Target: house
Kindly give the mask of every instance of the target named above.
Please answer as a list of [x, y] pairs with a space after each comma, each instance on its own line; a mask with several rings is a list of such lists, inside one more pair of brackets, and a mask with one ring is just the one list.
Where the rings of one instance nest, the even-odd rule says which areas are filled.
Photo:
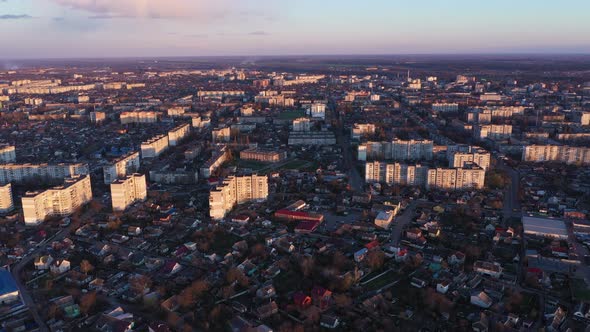
[[311, 293], [313, 303], [317, 306], [322, 310], [325, 310], [330, 306], [332, 297], [332, 292], [320, 286], [314, 286]]
[[92, 280], [92, 277], [84, 273], [77, 271], [72, 270], [68, 272], [66, 276], [65, 281], [70, 284], [73, 284], [80, 287], [88, 283]]
[[299, 309], [300, 310], [304, 309], [308, 307], [312, 304], [312, 297], [308, 296], [302, 292], [298, 291], [293, 295], [293, 299], [294, 303]]
[[133, 315], [129, 313], [125, 313], [121, 306], [111, 311], [108, 311], [100, 316], [97, 320], [95, 324], [95, 328], [100, 331], [107, 332], [127, 332], [132, 331], [135, 326]]
[[478, 261], [476, 261], [473, 266], [473, 270], [478, 273], [485, 275], [487, 275], [494, 278], [498, 278], [501, 276], [502, 272], [502, 268], [500, 264], [496, 262]]
[[320, 326], [328, 329], [335, 329], [339, 326], [340, 322], [338, 317], [329, 315], [322, 315], [320, 319]]
[[168, 261], [164, 266], [161, 271], [163, 274], [172, 275], [178, 272], [182, 269], [182, 266], [178, 263], [174, 261]]
[[276, 291], [272, 283], [267, 283], [269, 284], [264, 285], [256, 291], [256, 296], [261, 299], [268, 299], [276, 296]]
[[36, 270], [45, 270], [49, 269], [51, 264], [54, 260], [52, 256], [50, 255], [45, 255], [36, 258], [34, 264]]
[[418, 240], [422, 235], [422, 231], [418, 228], [411, 228], [406, 231], [406, 237], [411, 240]]
[[271, 301], [270, 303], [265, 304], [258, 307], [254, 310], [254, 314], [260, 319], [265, 319], [277, 313], [278, 311], [278, 306], [276, 302], [275, 301]]
[[98, 278], [96, 278], [90, 282], [89, 285], [88, 289], [93, 290], [102, 291], [103, 288], [105, 283], [104, 279]]
[[424, 288], [427, 284], [427, 282], [417, 277], [413, 277], [411, 280], [411, 285], [417, 288]]
[[161, 308], [168, 312], [173, 312], [177, 310], [180, 306], [179, 299], [177, 295], [173, 295], [161, 303]]
[[70, 263], [69, 261], [64, 259], [59, 259], [61, 260], [55, 260], [50, 266], [50, 270], [52, 274], [61, 274], [66, 272], [70, 270]]
[[446, 280], [444, 280], [438, 283], [437, 283], [436, 291], [442, 294], [446, 294], [448, 292], [450, 284], [450, 282]]
[[465, 260], [465, 254], [459, 251], [457, 251], [451, 255], [448, 259], [448, 263], [452, 265], [460, 265], [464, 264]]
[[368, 250], [367, 248], [363, 248], [354, 253], [354, 259], [357, 263], [362, 261], [366, 256], [368, 252]]
[[479, 307], [487, 309], [488, 308], [492, 306], [493, 302], [491, 298], [483, 291], [481, 291], [481, 292], [473, 294], [471, 296], [470, 300], [471, 304], [475, 305]]
[[127, 234], [131, 236], [136, 236], [140, 235], [142, 231], [140, 227], [136, 226], [129, 226], [127, 230]]

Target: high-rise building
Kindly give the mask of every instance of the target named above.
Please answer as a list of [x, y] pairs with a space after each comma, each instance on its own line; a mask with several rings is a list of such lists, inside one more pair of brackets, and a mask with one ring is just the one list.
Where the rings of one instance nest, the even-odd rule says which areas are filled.
[[211, 218], [216, 219], [223, 219], [226, 215], [235, 205], [253, 201], [263, 201], [267, 199], [268, 195], [268, 180], [267, 176], [250, 175], [248, 176], [232, 176], [227, 178], [218, 186], [210, 191], [209, 201]]
[[436, 112], [457, 112], [458, 110], [458, 106], [460, 106], [456, 103], [433, 103], [432, 106], [432, 110]]
[[10, 183], [7, 184], [2, 186], [0, 186], [0, 213], [6, 213], [12, 211], [14, 208], [14, 204], [12, 194], [12, 187]]
[[0, 145], [0, 162], [5, 163], [13, 163], [16, 161], [16, 157], [15, 146], [7, 145]]
[[93, 112], [90, 112], [90, 119], [92, 123], [99, 123], [104, 121], [105, 119], [106, 121], [106, 113], [101, 111], [97, 111]]
[[522, 160], [525, 161], [539, 162], [552, 161], [562, 162], [568, 164], [590, 165], [590, 148], [584, 147], [567, 146], [547, 145], [530, 145], [524, 147], [523, 151]]
[[231, 130], [228, 126], [223, 128], [217, 128], [212, 130], [212, 139], [213, 143], [225, 142], [229, 142], [231, 139]]
[[419, 164], [415, 165], [411, 165], [399, 163], [390, 163], [375, 161], [366, 163], [365, 168], [365, 178], [367, 182], [374, 182], [385, 183], [389, 185], [425, 186], [428, 168]]
[[145, 175], [141, 174], [132, 174], [122, 179], [117, 180], [110, 184], [112, 203], [112, 207], [113, 211], [123, 211], [135, 202], [145, 200], [147, 197], [147, 188]]
[[22, 198], [22, 203], [24, 219], [26, 225], [37, 225], [45, 220], [49, 216], [55, 215], [62, 216], [70, 215], [78, 208], [92, 200], [92, 194], [90, 176], [86, 175], [66, 179], [64, 184], [44, 191], [28, 192]]
[[311, 123], [309, 118], [298, 118], [294, 120], [293, 121], [293, 131], [298, 132], [307, 132], [311, 131]]
[[121, 124], [140, 123], [155, 123], [158, 121], [159, 113], [151, 111], [133, 111], [129, 112], [121, 112], [120, 117]]
[[166, 135], [158, 135], [145, 142], [141, 143], [141, 158], [154, 158], [158, 156], [167, 149], [168, 149], [169, 145], [168, 136]]
[[78, 175], [84, 175], [89, 174], [89, 169], [87, 164], [78, 163], [70, 164], [61, 163], [59, 164], [0, 164], [0, 183], [4, 184], [9, 183], [21, 183], [27, 181], [63, 181], [64, 178], [71, 177]]
[[485, 172], [489, 169], [490, 165], [491, 155], [487, 150], [477, 147], [469, 146], [467, 151], [459, 151], [450, 153], [448, 160], [449, 160], [449, 167], [454, 168], [459, 168], [463, 167], [467, 163], [472, 162], [483, 168]]
[[474, 127], [474, 134], [475, 138], [479, 139], [483, 139], [487, 138], [497, 140], [508, 139], [512, 134], [512, 125], [495, 125], [491, 124], [489, 125], [482, 125]]
[[439, 168], [429, 169], [428, 172], [426, 185], [427, 189], [454, 190], [477, 189], [481, 189], [484, 187], [485, 175], [485, 171], [480, 167], [472, 163], [467, 163], [461, 168], [455, 168], [449, 169]]
[[168, 135], [169, 145], [172, 146], [177, 146], [180, 141], [185, 138], [190, 134], [190, 125], [188, 124], [184, 124], [176, 127], [170, 131], [169, 131]]
[[106, 184], [110, 184], [116, 179], [124, 177], [129, 174], [137, 172], [140, 166], [140, 157], [139, 152], [131, 152], [115, 160], [108, 165], [103, 167], [104, 183]]
[[[396, 139], [391, 142], [368, 142], [359, 146], [359, 160], [375, 159], [400, 161], [413, 160], [431, 160], [433, 156], [433, 150], [434, 146], [432, 140], [404, 140]], [[361, 152], [361, 146], [362, 148], [362, 155]]]

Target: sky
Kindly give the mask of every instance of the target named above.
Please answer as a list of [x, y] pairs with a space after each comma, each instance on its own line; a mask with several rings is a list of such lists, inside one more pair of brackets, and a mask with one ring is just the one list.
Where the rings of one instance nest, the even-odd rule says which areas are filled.
[[513, 53], [590, 53], [590, 0], [580, 0], [334, 0], [0, 0], [0, 59], [37, 58], [195, 56], [313, 55], [354, 54], [434, 54]]

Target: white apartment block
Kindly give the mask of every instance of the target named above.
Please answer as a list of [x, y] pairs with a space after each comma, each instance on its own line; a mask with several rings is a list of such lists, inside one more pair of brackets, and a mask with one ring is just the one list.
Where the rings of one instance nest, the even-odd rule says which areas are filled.
[[389, 185], [426, 186], [426, 179], [428, 172], [428, 167], [419, 164], [415, 165], [410, 165], [398, 163], [390, 163], [375, 161], [366, 163], [365, 168], [365, 180], [368, 182], [374, 182], [385, 183]]
[[358, 160], [377, 159], [393, 160], [397, 161], [414, 160], [431, 160], [433, 156], [433, 149], [434, 145], [432, 140], [402, 140], [396, 139], [391, 142], [368, 142], [359, 146]]
[[210, 191], [209, 201], [211, 218], [216, 220], [223, 219], [229, 211], [231, 211], [235, 205], [253, 201], [263, 201], [267, 199], [268, 195], [268, 180], [267, 176], [250, 175], [252, 176], [232, 176], [225, 179], [223, 183]]
[[449, 168], [459, 168], [463, 167], [467, 163], [474, 163], [486, 171], [489, 169], [491, 160], [491, 154], [486, 150], [477, 147], [473, 147], [469, 146], [469, 151], [460, 151], [449, 154]]
[[117, 180], [110, 184], [113, 211], [123, 211], [132, 204], [138, 201], [144, 201], [147, 197], [147, 188], [145, 175], [141, 174], [133, 174], [121, 179]]
[[220, 91], [216, 90], [218, 91], [198, 91], [197, 96], [200, 98], [207, 98], [205, 97], [212, 98], [234, 97], [240, 97], [245, 96], [245, 92], [243, 91], [236, 90], [228, 91]]
[[87, 164], [80, 163], [68, 164], [63, 163], [57, 164], [30, 164], [0, 164], [0, 183], [21, 183], [26, 181], [43, 180], [55, 181], [56, 180], [62, 181], [64, 178], [73, 177], [77, 175], [85, 175], [89, 174], [89, 169]]
[[212, 155], [203, 165], [200, 170], [202, 178], [209, 178], [215, 171], [219, 167], [226, 161], [229, 159], [230, 155], [229, 150], [224, 146], [213, 151]]
[[78, 208], [92, 200], [92, 194], [90, 176], [86, 175], [66, 179], [65, 184], [44, 191], [30, 192], [26, 193], [22, 198], [22, 202], [24, 221], [27, 226], [36, 225], [44, 221], [46, 217], [55, 215], [60, 216], [64, 216], [72, 214]]
[[94, 112], [90, 112], [90, 119], [92, 123], [98, 123], [102, 122], [106, 120], [106, 113], [101, 111], [96, 111]]
[[137, 172], [140, 166], [140, 154], [136, 151], [125, 155], [115, 160], [108, 165], [103, 167], [104, 183], [106, 184], [110, 184], [116, 179], [124, 177], [129, 174]]
[[292, 125], [293, 127], [293, 131], [298, 132], [307, 132], [311, 131], [311, 122], [309, 118], [298, 118], [294, 120], [293, 121]]
[[322, 103], [314, 103], [310, 105], [309, 106], [309, 114], [310, 114], [312, 118], [318, 118], [325, 119], [326, 108], [326, 104]]
[[432, 106], [432, 110], [436, 112], [457, 112], [458, 110], [459, 105], [456, 103], [433, 103]]
[[191, 124], [193, 128], [202, 128], [210, 126], [211, 120], [208, 118], [203, 118], [200, 116], [191, 116]]
[[16, 157], [15, 146], [7, 145], [1, 145], [0, 148], [0, 162], [5, 163], [13, 163], [16, 161]]
[[121, 124], [140, 123], [156, 123], [158, 120], [159, 113], [151, 111], [132, 111], [128, 112], [121, 112], [120, 117]]
[[0, 186], [0, 213], [6, 213], [12, 211], [14, 208], [14, 204], [12, 194], [12, 188], [10, 183], [7, 184], [2, 186]]
[[584, 113], [580, 114], [580, 125], [585, 126], [589, 126], [590, 124], [590, 112], [582, 112]]
[[213, 143], [225, 142], [229, 142], [231, 139], [231, 130], [228, 126], [223, 128], [212, 129], [212, 139]]
[[486, 138], [497, 140], [508, 139], [512, 134], [512, 125], [495, 125], [492, 124], [488, 125], [483, 125], [474, 127], [474, 134], [475, 138], [482, 140]]
[[167, 115], [171, 117], [179, 117], [183, 116], [189, 107], [172, 107], [167, 109]]
[[181, 140], [187, 137], [190, 133], [190, 125], [188, 124], [184, 124], [176, 127], [170, 131], [169, 130], [168, 135], [169, 145], [172, 146], [177, 146]]
[[141, 158], [154, 158], [158, 156], [163, 152], [169, 147], [168, 135], [158, 135], [145, 142], [141, 143]]
[[351, 129], [351, 138], [354, 140], [359, 140], [362, 136], [367, 135], [372, 135], [376, 132], [375, 131], [376, 128], [374, 124], [357, 124], [355, 123]]
[[447, 169], [441, 168], [429, 169], [428, 172], [426, 186], [427, 189], [454, 190], [481, 189], [484, 187], [485, 175], [485, 171], [480, 167], [471, 163], [472, 164], [467, 164], [462, 168], [457, 168]]
[[568, 164], [590, 165], [590, 148], [586, 147], [563, 146], [551, 145], [530, 145], [524, 147], [522, 158], [523, 161], [539, 162], [553, 161], [562, 162]]

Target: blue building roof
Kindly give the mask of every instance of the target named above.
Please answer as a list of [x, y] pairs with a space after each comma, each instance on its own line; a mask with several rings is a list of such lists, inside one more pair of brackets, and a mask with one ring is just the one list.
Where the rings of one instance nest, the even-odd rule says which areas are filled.
[[0, 296], [17, 291], [18, 289], [16, 282], [12, 276], [10, 272], [4, 269], [0, 269]]

